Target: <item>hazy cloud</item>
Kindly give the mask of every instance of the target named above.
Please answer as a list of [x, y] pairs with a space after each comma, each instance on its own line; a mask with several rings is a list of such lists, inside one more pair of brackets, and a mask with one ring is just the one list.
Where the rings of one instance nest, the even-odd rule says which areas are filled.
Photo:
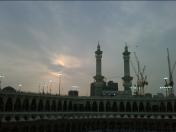
[[[176, 31], [176, 2], [155, 2], [151, 1], [147, 2], [144, 1], [140, 2], [120, 2], [122, 1], [114, 2], [97, 2], [78, 2], [69, 1], [71, 2], [0, 2], [0, 73], [4, 73], [6, 76], [3, 80], [3, 86], [10, 85], [17, 87], [19, 83], [23, 83], [23, 90], [38, 92], [38, 86], [40, 82], [47, 82], [51, 79], [55, 81], [53, 88], [53, 92], [57, 92], [58, 81], [58, 77], [50, 73], [62, 72], [62, 91], [65, 95], [72, 85], [79, 85], [80, 95], [88, 95], [90, 89], [90, 83], [94, 80], [92, 78], [95, 74], [95, 58], [94, 54], [98, 41], [100, 41], [101, 48], [103, 51], [102, 66], [103, 74], [108, 80], [118, 81], [120, 89], [123, 89], [121, 77], [123, 76], [123, 64], [122, 53], [124, 49], [125, 42], [128, 42], [130, 52], [136, 51], [142, 65], [147, 65], [146, 72], [148, 76], [149, 85], [146, 91], [155, 93], [160, 91], [159, 87], [164, 84], [163, 77], [168, 76], [168, 72], [166, 56], [166, 47], [170, 49], [172, 59], [173, 63], [176, 49], [175, 45], [176, 39], [175, 35]], [[135, 59], [132, 52], [131, 55], [131, 59], [135, 64]], [[131, 74], [135, 77], [133, 70], [131, 68]], [[174, 72], [174, 78], [176, 77], [176, 72]], [[135, 84], [135, 78], [133, 82]]]

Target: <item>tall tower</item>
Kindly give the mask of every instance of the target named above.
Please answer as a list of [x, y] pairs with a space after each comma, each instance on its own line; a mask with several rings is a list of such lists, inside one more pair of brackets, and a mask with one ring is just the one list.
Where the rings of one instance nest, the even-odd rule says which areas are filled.
[[100, 46], [98, 41], [97, 50], [95, 51], [96, 63], [96, 75], [94, 77], [95, 81], [98, 82], [102, 82], [104, 78], [102, 75], [101, 68], [101, 63], [102, 55], [103, 51], [101, 51]]
[[128, 51], [128, 47], [126, 44], [125, 49], [124, 53], [123, 51], [124, 66], [124, 77], [122, 77], [123, 81], [124, 81], [123, 84], [124, 88], [124, 92], [127, 94], [133, 94], [131, 92], [131, 88], [130, 87], [132, 86], [132, 82], [131, 82], [133, 78], [133, 77], [130, 76], [130, 63], [129, 65], [130, 57], [130, 52]]
[[104, 76], [102, 76], [101, 68], [101, 64], [102, 54], [104, 52], [101, 51], [99, 43], [98, 42], [97, 49], [95, 52], [96, 62], [96, 75], [92, 78], [94, 78], [95, 82], [91, 83], [91, 88], [90, 95], [93, 96], [102, 96], [103, 89], [106, 87], [106, 83], [104, 81]]

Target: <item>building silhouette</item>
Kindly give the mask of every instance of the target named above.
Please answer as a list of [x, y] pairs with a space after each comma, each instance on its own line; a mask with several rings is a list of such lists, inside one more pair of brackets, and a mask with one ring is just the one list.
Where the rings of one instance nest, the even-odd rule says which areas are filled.
[[101, 69], [102, 63], [101, 64], [102, 55], [103, 51], [101, 51], [99, 43], [98, 42], [97, 49], [95, 52], [96, 62], [96, 75], [94, 77], [94, 81], [95, 82], [91, 83], [90, 94], [90, 96], [116, 96], [118, 93], [118, 83], [114, 83], [113, 81], [109, 81], [107, 84], [104, 80], [104, 76], [102, 76], [102, 67]]

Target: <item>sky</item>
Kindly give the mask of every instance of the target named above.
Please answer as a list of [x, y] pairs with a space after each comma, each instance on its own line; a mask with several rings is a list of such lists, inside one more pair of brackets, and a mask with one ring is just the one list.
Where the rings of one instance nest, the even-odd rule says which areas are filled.
[[[6, 2], [2, 1], [0, 3], [0, 73], [5, 76], [2, 79], [2, 87], [11, 86], [19, 90], [31, 92], [41, 92], [44, 87], [46, 93], [49, 87], [48, 91], [54, 94], [58, 93], [59, 83], [59, 77], [61, 80], [60, 85], [61, 91], [61, 95], [66, 95], [69, 89], [77, 89], [82, 97], [90, 95], [90, 83], [94, 81], [93, 78], [95, 74], [95, 51], [99, 42], [103, 52], [102, 63], [102, 74], [106, 77], [106, 81], [112, 80], [119, 83], [119, 90], [123, 90], [122, 80], [123, 72], [123, 58], [122, 53], [124, 50], [125, 43], [127, 43], [131, 54], [131, 60], [137, 69], [136, 61], [133, 53], [136, 52], [142, 68], [146, 64], [146, 69], [145, 73], [149, 84], [144, 91], [155, 94], [159, 92], [165, 92], [159, 88], [164, 85], [163, 77], [168, 77], [167, 53], [165, 49], [169, 48], [172, 66], [176, 60], [176, 2], [174, 1], [114, 1], [51, 1], [38, 2], [30, 1], [11, 1]], [[136, 75], [131, 67], [131, 75], [134, 77], [133, 86], [136, 82]], [[176, 84], [176, 69], [173, 73], [174, 81]], [[63, 74], [58, 77], [57, 73]]]

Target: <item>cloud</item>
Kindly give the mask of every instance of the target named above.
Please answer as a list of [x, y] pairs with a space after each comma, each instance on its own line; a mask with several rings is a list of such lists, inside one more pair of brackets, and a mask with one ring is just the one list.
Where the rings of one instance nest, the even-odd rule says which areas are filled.
[[[117, 2], [48, 2], [44, 3], [40, 2], [17, 3], [13, 2], [3, 3], [0, 9], [0, 30], [0, 72], [2, 71], [6, 76], [3, 81], [3, 85], [16, 85], [17, 82], [22, 82], [24, 90], [38, 91], [38, 83], [52, 79], [57, 81], [56, 77], [49, 73], [63, 71], [62, 82], [63, 90], [62, 92], [66, 94], [68, 89], [73, 85], [79, 86], [80, 94], [86, 96], [90, 88], [90, 84], [95, 74], [95, 60], [94, 51], [96, 50], [97, 42], [100, 41], [101, 49], [103, 50], [102, 67], [102, 73], [108, 80], [112, 79], [113, 80], [118, 81], [120, 89], [123, 89], [121, 77], [123, 74], [123, 62], [122, 53], [124, 49], [125, 42], [127, 42], [129, 46], [129, 50], [132, 52], [136, 51], [140, 59], [141, 63], [147, 65], [146, 74], [148, 74], [149, 85], [147, 91], [155, 93], [159, 91], [159, 88], [163, 81], [161, 76], [167, 75], [167, 66], [166, 53], [165, 49], [169, 46], [172, 56], [175, 56], [175, 39], [174, 35], [176, 31], [176, 18], [174, 12], [176, 11], [175, 2]], [[132, 61], [135, 61], [133, 55], [131, 54]], [[139, 44], [138, 48], [134, 47]], [[55, 91], [57, 91], [57, 87], [55, 87]], [[134, 77], [132, 69], [131, 72]]]

